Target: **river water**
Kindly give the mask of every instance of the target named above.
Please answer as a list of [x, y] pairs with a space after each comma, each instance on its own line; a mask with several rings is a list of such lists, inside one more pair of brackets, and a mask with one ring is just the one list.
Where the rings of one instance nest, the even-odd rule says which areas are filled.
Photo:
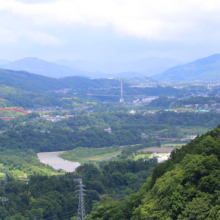
[[77, 162], [73, 162], [65, 160], [59, 157], [58, 155], [66, 151], [59, 151], [57, 152], [45, 152], [39, 153], [37, 154], [38, 158], [39, 159], [41, 163], [47, 164], [51, 166], [56, 170], [61, 169], [65, 170], [67, 172], [74, 172], [77, 167], [81, 165]]

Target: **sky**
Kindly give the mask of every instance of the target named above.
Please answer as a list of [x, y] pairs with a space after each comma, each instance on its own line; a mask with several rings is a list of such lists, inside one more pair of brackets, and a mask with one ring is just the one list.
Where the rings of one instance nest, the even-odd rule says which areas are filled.
[[125, 61], [141, 59], [152, 57], [167, 57], [186, 62], [218, 53], [220, 53], [220, 0], [148, 0], [6, 0], [0, 0], [0, 59], [16, 60], [26, 57], [36, 57], [50, 61], [61, 59], [76, 60], [74, 59], [101, 61]]

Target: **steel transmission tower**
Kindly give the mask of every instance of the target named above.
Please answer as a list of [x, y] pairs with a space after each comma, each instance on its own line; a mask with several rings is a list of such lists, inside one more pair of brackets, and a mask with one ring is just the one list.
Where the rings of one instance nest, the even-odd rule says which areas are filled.
[[78, 211], [77, 220], [83, 220], [85, 217], [85, 213], [84, 200], [83, 196], [86, 195], [82, 192], [86, 191], [86, 190], [82, 188], [86, 186], [82, 184], [82, 179], [75, 179], [74, 181], [80, 182], [79, 183], [79, 185], [75, 187], [78, 187], [78, 190], [77, 191], [79, 192], [78, 197], [79, 195]]

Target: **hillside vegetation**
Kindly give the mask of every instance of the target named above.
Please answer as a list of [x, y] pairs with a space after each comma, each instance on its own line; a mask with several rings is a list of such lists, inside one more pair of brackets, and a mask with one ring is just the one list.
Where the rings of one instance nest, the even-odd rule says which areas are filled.
[[84, 202], [85, 204], [86, 213], [90, 213], [94, 205], [100, 200], [100, 195], [104, 198], [110, 198], [106, 195], [112, 195], [116, 198], [119, 199], [137, 190], [152, 173], [152, 169], [156, 166], [157, 160], [154, 158], [147, 161], [143, 160], [131, 161], [132, 160], [111, 161], [106, 163], [99, 168], [97, 166], [85, 164], [77, 168], [76, 172], [72, 173], [66, 173], [65, 175], [49, 176], [34, 175], [30, 177], [30, 181], [28, 185], [22, 182], [16, 181], [9, 177], [9, 181], [5, 187], [0, 189], [0, 197], [5, 197], [10, 201], [3, 204], [0, 201], [0, 219], [5, 220], [28, 220], [36, 218], [37, 220], [48, 219], [59, 220], [76, 219], [71, 217], [77, 215], [78, 202], [78, 198], [76, 190], [76, 185], [79, 184], [73, 180], [76, 178], [83, 178], [83, 182], [86, 186], [86, 194]]
[[97, 219], [119, 219], [117, 220], [128, 219], [134, 220], [149, 219], [174, 220], [189, 219], [220, 219], [220, 204], [219, 200], [220, 186], [220, 125], [217, 128], [197, 138], [181, 148], [173, 151], [169, 160], [162, 164], [159, 164], [154, 170], [152, 175], [141, 188], [138, 193], [130, 195], [129, 198], [121, 202], [115, 201], [111, 199], [107, 201], [101, 201], [89, 216], [86, 217], [86, 220]]
[[16, 71], [4, 69], [0, 69], [0, 85], [3, 85], [12, 87], [17, 88], [28, 91], [33, 91], [37, 92], [44, 91], [57, 90], [67, 88], [75, 89], [96, 88], [103, 87], [120, 86], [120, 81], [111, 79], [97, 79], [93, 80], [88, 78], [75, 76], [64, 78], [58, 79], [44, 76], [30, 73], [29, 72], [21, 71]]

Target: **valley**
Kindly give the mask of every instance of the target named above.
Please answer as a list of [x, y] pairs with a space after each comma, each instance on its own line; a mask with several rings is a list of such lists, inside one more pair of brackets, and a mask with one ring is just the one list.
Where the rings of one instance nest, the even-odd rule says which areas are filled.
[[[214, 129], [218, 126], [220, 117], [219, 111], [220, 105], [219, 95], [220, 90], [216, 85], [211, 89], [204, 85], [184, 84], [181, 88], [176, 88], [176, 84], [165, 86], [158, 84], [139, 87], [142, 79], [124, 79], [123, 88], [124, 102], [119, 102], [121, 81], [117, 79], [97, 79], [93, 80], [80, 77], [76, 77], [57, 79], [39, 76], [29, 73], [7, 71], [7, 78], [3, 70], [4, 80], [4, 86], [0, 86], [1, 95], [1, 109], [20, 109], [29, 113], [13, 111], [0, 111], [0, 117], [10, 117], [15, 119], [7, 120], [0, 120], [0, 181], [2, 186], [0, 190], [0, 196], [9, 199], [10, 203], [0, 205], [1, 210], [0, 217], [5, 220], [18, 219], [29, 219], [33, 217], [40, 219], [61, 219], [64, 214], [68, 213], [65, 220], [75, 219], [77, 212], [78, 199], [73, 192], [77, 184], [74, 180], [81, 179], [86, 186], [85, 207], [87, 215], [86, 219], [98, 219], [106, 205], [110, 208], [116, 206], [125, 211], [127, 206], [132, 205], [133, 197], [138, 197], [134, 200], [137, 209], [142, 206], [139, 197], [144, 196], [143, 187], [150, 191], [153, 186], [155, 179], [160, 178], [160, 173], [164, 172], [170, 161], [182, 159], [174, 159], [189, 146], [193, 146], [191, 150], [196, 149], [197, 144], [192, 144], [206, 137], [208, 131]], [[112, 219], [133, 218], [134, 213], [129, 210], [123, 212], [123, 218], [117, 209]], [[88, 94], [96, 94], [96, 96], [88, 96]], [[7, 181], [5, 185], [5, 176], [7, 176]], [[5, 175], [5, 166], [8, 171]], [[24, 183], [28, 180], [28, 186]], [[148, 81], [143, 81], [148, 85]], [[64, 87], [68, 84], [68, 89]], [[11, 212], [12, 208], [16, 212]], [[19, 205], [16, 201], [20, 201]]]
[[0, 0], [0, 175], [0, 220], [220, 220], [220, 45], [219, 41], [220, 17], [220, 4], [218, 0], [204, 1], [156, 0], [152, 1], [78, 0]]

